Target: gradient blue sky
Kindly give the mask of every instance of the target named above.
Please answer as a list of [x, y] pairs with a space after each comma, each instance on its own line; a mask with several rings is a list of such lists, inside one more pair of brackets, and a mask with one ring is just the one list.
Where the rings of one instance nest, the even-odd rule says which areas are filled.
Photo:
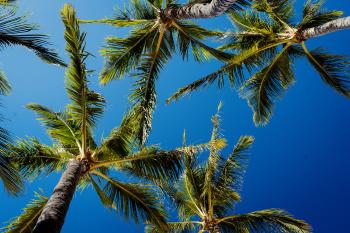
[[[169, 149], [181, 145], [183, 128], [186, 128], [189, 142], [195, 143], [208, 141], [211, 129], [210, 117], [215, 112], [219, 100], [223, 101], [223, 131], [230, 144], [229, 151], [240, 135], [250, 134], [256, 137], [242, 192], [242, 201], [237, 207], [237, 212], [241, 213], [266, 208], [284, 208], [297, 217], [308, 221], [313, 227], [316, 233], [336, 232], [343, 233], [349, 232], [350, 160], [350, 144], [349, 140], [350, 124], [350, 102], [326, 86], [305, 60], [301, 60], [295, 65], [297, 82], [288, 91], [282, 101], [277, 102], [271, 124], [257, 129], [252, 122], [252, 113], [244, 100], [240, 99], [236, 93], [227, 87], [219, 91], [214, 87], [198, 92], [171, 105], [165, 105], [165, 99], [179, 87], [218, 68], [221, 63], [214, 61], [203, 64], [196, 63], [190, 59], [185, 63], [176, 55], [165, 67], [157, 83], [158, 97], [158, 104], [154, 117], [153, 130], [149, 141]], [[24, 107], [28, 102], [36, 102], [60, 110], [67, 104], [63, 80], [64, 72], [61, 68], [44, 64], [32, 53], [23, 48], [4, 49], [0, 54], [0, 66], [9, 77], [13, 87], [11, 96], [3, 98], [4, 112], [7, 118], [5, 125], [16, 137], [34, 136], [46, 143], [51, 143], [40, 124], [35, 120], [35, 115]], [[97, 56], [88, 58], [88, 68], [97, 71], [91, 82], [94, 88], [106, 96], [108, 103], [105, 114], [95, 132], [96, 138], [107, 135], [112, 128], [117, 125], [126, 109], [128, 92], [131, 88], [131, 79], [116, 81], [105, 87], [98, 86], [97, 75], [103, 65], [103, 61], [98, 52], [106, 36], [113, 35], [124, 36], [125, 31], [102, 25], [84, 25], [81, 29], [87, 32], [87, 50]], [[32, 21], [41, 25], [40, 32], [49, 34], [55, 47], [65, 59], [63, 32], [59, 11], [65, 2], [70, 2], [77, 8], [79, 17], [86, 19], [97, 19], [112, 15], [114, 6], [123, 6], [123, 1], [99, 0], [70, 1], [56, 0], [19, 0], [20, 12], [29, 12]], [[131, 221], [126, 222], [112, 211], [104, 209], [92, 189], [88, 188], [83, 192], [77, 192], [73, 200], [62, 232], [143, 232], [143, 226], [137, 226]], [[33, 197], [33, 192], [41, 187], [48, 196], [59, 179], [59, 173], [48, 177], [42, 177], [33, 183], [27, 183], [25, 193], [19, 198], [12, 198], [0, 188], [0, 222], [2, 223], [19, 214], [27, 202]], [[349, 41], [350, 31], [342, 31], [316, 39], [307, 44], [311, 47], [323, 46], [333, 53], [350, 55]], [[229, 29], [233, 30], [227, 18], [224, 16], [219, 18], [199, 21], [202, 25], [212, 28], [225, 30]], [[342, 0], [328, 0], [326, 8], [343, 10], [346, 15], [350, 15], [350, 3]], [[296, 0], [296, 8], [298, 13], [304, 1]]]

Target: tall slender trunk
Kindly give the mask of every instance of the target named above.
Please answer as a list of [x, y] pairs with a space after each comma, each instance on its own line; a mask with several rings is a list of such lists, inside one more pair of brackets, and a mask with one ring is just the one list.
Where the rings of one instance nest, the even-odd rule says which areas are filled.
[[33, 233], [59, 233], [64, 223], [65, 217], [67, 212], [74, 193], [80, 179], [87, 170], [87, 166], [85, 161], [70, 160], [68, 164], [67, 168], [61, 177], [51, 196], [48, 201], [43, 210], [34, 228]]
[[202, 18], [210, 18], [218, 16], [226, 12], [230, 7], [230, 6], [236, 2], [236, 0], [213, 0], [209, 3], [203, 3], [189, 4], [179, 7], [170, 7], [164, 10], [163, 13], [165, 17], [174, 19], [179, 19]]
[[304, 30], [302, 33], [302, 37], [304, 40], [318, 36], [324, 35], [336, 31], [350, 28], [350, 16], [346, 17], [340, 18], [339, 19], [333, 20], [322, 25]]

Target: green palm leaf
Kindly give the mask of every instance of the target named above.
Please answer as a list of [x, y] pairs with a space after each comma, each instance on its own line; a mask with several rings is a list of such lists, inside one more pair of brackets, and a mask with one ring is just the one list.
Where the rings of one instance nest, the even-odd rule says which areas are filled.
[[39, 34], [32, 34], [32, 30], [33, 31], [37, 29], [37, 25], [27, 23], [27, 16], [15, 16], [17, 10], [13, 7], [7, 7], [0, 6], [0, 47], [1, 49], [8, 46], [17, 45], [23, 46], [35, 52], [37, 56], [43, 60], [48, 63], [58, 64], [64, 66], [65, 65], [60, 59], [57, 53], [51, 49], [47, 48], [48, 43], [47, 40], [47, 36]]
[[[5, 156], [8, 153], [4, 153], [2, 149], [0, 149], [0, 178], [2, 181], [6, 191], [13, 195], [16, 195], [21, 192], [21, 191], [23, 187], [23, 183], [20, 176], [18, 171], [17, 170], [12, 164], [10, 160], [10, 159]], [[0, 140], [2, 144], [3, 142], [4, 132], [4, 128], [0, 128]]]
[[139, 184], [126, 183], [118, 181], [117, 180], [97, 172], [93, 173], [101, 179], [101, 183], [104, 182], [104, 186], [103, 191], [106, 198], [105, 202], [110, 208], [114, 208], [118, 213], [122, 214], [126, 218], [131, 218], [137, 223], [141, 220], [154, 224], [161, 229], [166, 229], [165, 214], [161, 212], [161, 207], [157, 200], [158, 198], [151, 189]]
[[81, 135], [78, 124], [70, 119], [69, 115], [65, 112], [61, 113], [59, 112], [55, 112], [44, 106], [37, 104], [32, 103], [27, 105], [27, 108], [34, 111], [39, 115], [38, 120], [42, 122], [47, 129], [47, 133], [60, 144], [69, 151], [74, 154], [79, 152], [81, 148], [81, 143], [80, 139]]
[[[165, 232], [168, 233], [187, 233], [196, 232], [198, 231], [198, 227], [196, 223], [194, 222], [168, 222], [167, 224], [169, 229]], [[147, 226], [146, 224], [145, 231], [147, 233], [164, 233], [164, 231], [160, 231], [158, 228], [153, 225], [148, 224]]]
[[84, 62], [88, 55], [88, 54], [85, 50], [85, 33], [80, 33], [78, 22], [75, 16], [75, 11], [70, 5], [66, 5], [61, 12], [61, 16], [65, 26], [65, 38], [67, 42], [66, 49], [70, 57], [71, 61], [66, 72], [67, 79], [66, 80], [66, 86], [68, 95], [72, 102], [72, 103], [69, 107], [72, 118], [81, 124], [85, 132], [89, 126], [93, 126], [97, 118], [100, 117], [103, 111], [104, 101], [103, 97], [97, 93], [88, 89], [87, 84], [88, 82], [86, 78], [87, 72]]
[[304, 30], [308, 28], [316, 27], [328, 22], [339, 18], [343, 15], [343, 11], [337, 11], [333, 10], [331, 11], [325, 10], [321, 8], [324, 2], [325, 1], [318, 1], [308, 0], [305, 4], [303, 10], [303, 15], [301, 23], [299, 25], [299, 30]]
[[60, 171], [68, 161], [70, 159], [75, 157], [69, 153], [65, 153], [60, 147], [50, 147], [44, 144], [40, 144], [38, 140], [34, 138], [30, 138], [27, 140], [21, 140], [16, 143], [18, 144], [12, 144], [8, 145], [9, 151], [8, 157], [15, 165], [24, 177], [31, 178], [35, 178], [39, 175], [44, 172], [48, 174], [54, 171]]
[[146, 142], [147, 138], [152, 126], [153, 111], [154, 111], [156, 104], [156, 94], [155, 83], [164, 64], [168, 59], [171, 55], [170, 51], [166, 46], [167, 41], [162, 39], [165, 38], [163, 33], [161, 32], [158, 38], [158, 43], [157, 48], [154, 53], [149, 56], [145, 57], [139, 67], [137, 75], [138, 79], [134, 85], [135, 89], [129, 98], [137, 115], [140, 127], [137, 136], [139, 140], [142, 145]]
[[124, 76], [124, 74], [129, 72], [137, 67], [140, 60], [145, 50], [146, 44], [150, 42], [148, 41], [156, 35], [156, 24], [152, 23], [148, 23], [140, 28], [136, 28], [132, 30], [130, 36], [126, 38], [119, 38], [113, 37], [107, 38], [107, 44], [101, 51], [102, 55], [106, 57], [106, 61], [105, 66], [100, 76], [100, 81], [103, 85], [117, 78], [120, 78]]
[[288, 55], [288, 50], [291, 45], [286, 45], [276, 56], [268, 66], [264, 68], [259, 72], [249, 79], [246, 83], [243, 90], [244, 96], [248, 101], [250, 105], [254, 112], [254, 122], [257, 124], [266, 124], [268, 121], [272, 113], [273, 103], [273, 99], [278, 97], [283, 93], [281, 92], [294, 82], [294, 76], [291, 67], [291, 62]]
[[0, 95], [8, 95], [10, 92], [11, 91], [11, 87], [7, 78], [5, 74], [1, 69], [0, 72]]
[[35, 193], [36, 198], [31, 201], [23, 210], [22, 214], [12, 220], [6, 227], [2, 228], [2, 230], [5, 230], [4, 233], [31, 233], [43, 209], [47, 202], [48, 198], [39, 194], [40, 193]]
[[230, 86], [240, 86], [244, 79], [244, 69], [248, 69], [248, 72], [252, 72], [257, 68], [255, 67], [261, 66], [267, 63], [275, 53], [275, 48], [279, 45], [284, 43], [282, 42], [276, 42], [262, 47], [254, 46], [252, 48], [245, 50], [240, 53], [233, 56], [233, 58], [218, 70], [184, 87], [177, 90], [172, 96], [167, 99], [167, 103], [169, 103], [173, 100], [177, 100], [182, 97], [200, 88], [207, 87], [212, 84], [216, 81], [218, 83], [218, 87], [223, 87], [225, 83], [225, 78], [227, 74], [229, 80]]
[[344, 56], [335, 55], [329, 54], [325, 51], [319, 48], [311, 51], [308, 51], [304, 43], [302, 45], [305, 53], [309, 61], [312, 65], [318, 72], [325, 83], [334, 89], [341, 94], [349, 98], [350, 98], [350, 81], [349, 77], [350, 71], [350, 62], [348, 58]]
[[288, 28], [290, 28], [290, 23], [291, 18], [293, 15], [293, 4], [291, 1], [287, 0], [256, 0], [253, 5], [252, 7], [259, 11], [261, 11], [267, 13], [271, 18], [282, 26]]
[[184, 59], [188, 57], [189, 49], [190, 47], [195, 60], [200, 61], [204, 59], [208, 59], [209, 55], [223, 61], [227, 61], [231, 56], [231, 54], [215, 49], [205, 44], [200, 40], [210, 37], [218, 37], [223, 36], [223, 33], [215, 31], [210, 31], [203, 28], [189, 21], [177, 21], [172, 23], [177, 30], [178, 34], [177, 41], [180, 52], [183, 58]]
[[244, 233], [259, 230], [259, 232], [273, 232], [278, 231], [278, 232], [301, 233], [307, 233], [311, 232], [311, 228], [305, 221], [295, 219], [291, 215], [284, 211], [279, 209], [269, 209], [257, 211], [247, 214], [238, 215], [224, 218], [219, 221], [221, 227], [227, 231], [224, 232], [235, 232]]

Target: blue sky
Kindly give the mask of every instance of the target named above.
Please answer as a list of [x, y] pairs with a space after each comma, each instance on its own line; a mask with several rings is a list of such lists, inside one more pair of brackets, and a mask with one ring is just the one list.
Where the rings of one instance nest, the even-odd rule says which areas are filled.
[[[273, 117], [270, 124], [264, 127], [256, 128], [252, 121], [252, 113], [244, 100], [227, 87], [219, 90], [214, 86], [191, 95], [173, 104], [166, 105], [165, 100], [178, 88], [218, 68], [221, 64], [215, 60], [200, 65], [190, 59], [184, 63], [179, 56], [174, 56], [161, 73], [157, 85], [158, 103], [154, 118], [153, 130], [148, 142], [159, 144], [164, 148], [170, 149], [181, 145], [183, 128], [186, 128], [189, 143], [205, 142], [209, 139], [211, 128], [210, 117], [216, 110], [219, 100], [223, 101], [222, 116], [223, 120], [222, 129], [230, 144], [227, 154], [240, 135], [250, 134], [256, 137], [241, 194], [243, 198], [237, 207], [237, 212], [242, 213], [267, 208], [283, 208], [297, 217], [308, 221], [313, 227], [315, 233], [338, 232], [349, 232], [348, 210], [350, 206], [348, 199], [350, 195], [350, 145], [349, 141], [350, 123], [350, 101], [339, 95], [322, 83], [321, 79], [305, 60], [300, 60], [295, 66], [297, 82], [287, 92], [282, 100], [277, 102]], [[58, 110], [63, 109], [68, 102], [64, 88], [64, 69], [42, 63], [34, 54], [21, 47], [4, 49], [0, 54], [0, 66], [10, 79], [13, 89], [11, 96], [3, 98], [4, 109], [2, 111], [8, 119], [4, 124], [16, 137], [34, 136], [46, 143], [51, 142], [31, 111], [24, 108], [28, 102], [36, 102]], [[112, 35], [124, 36], [126, 31], [103, 25], [84, 25], [81, 29], [87, 32], [87, 50], [96, 56], [89, 58], [87, 64], [89, 69], [97, 70], [91, 79], [92, 87], [107, 97], [107, 109], [95, 132], [96, 139], [108, 134], [113, 127], [118, 125], [127, 105], [127, 96], [131, 88], [131, 79], [116, 81], [104, 87], [99, 86], [97, 79], [98, 73], [103, 65], [103, 60], [98, 52], [104, 42], [104, 37]], [[63, 32], [59, 11], [65, 2], [71, 2], [77, 9], [79, 18], [90, 19], [99, 19], [113, 14], [113, 8], [118, 5], [123, 6], [123, 1], [98, 0], [70, 1], [21, 0], [19, 4], [19, 11], [29, 13], [31, 21], [41, 25], [40, 32], [51, 35], [53, 45], [65, 59]], [[73, 200], [62, 233], [77, 232], [143, 232], [143, 226], [137, 226], [131, 221], [126, 221], [112, 211], [104, 209], [92, 189], [88, 188], [82, 192], [77, 192]], [[12, 198], [0, 188], [0, 222], [4, 222], [19, 214], [22, 208], [33, 196], [33, 192], [41, 187], [48, 196], [59, 179], [60, 173], [47, 177], [43, 176], [35, 182], [27, 183], [25, 193], [19, 198]], [[307, 44], [311, 47], [323, 46], [333, 53], [350, 55], [348, 43], [350, 31], [343, 31], [315, 39]], [[199, 20], [201, 24], [214, 29], [233, 30], [227, 18], [223, 16], [216, 19]], [[343, 10], [346, 16], [350, 15], [350, 3], [340, 0], [332, 0], [326, 4], [326, 8]], [[296, 0], [297, 13], [304, 1]]]

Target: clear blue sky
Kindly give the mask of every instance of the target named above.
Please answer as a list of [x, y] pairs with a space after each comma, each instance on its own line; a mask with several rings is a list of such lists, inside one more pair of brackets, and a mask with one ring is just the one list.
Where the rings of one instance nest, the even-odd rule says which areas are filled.
[[[240, 99], [235, 92], [225, 88], [219, 91], [214, 87], [198, 92], [171, 105], [165, 105], [165, 99], [179, 87], [218, 68], [220, 63], [213, 61], [203, 64], [196, 63], [191, 60], [184, 62], [176, 55], [171, 62], [167, 64], [157, 83], [158, 101], [150, 143], [156, 143], [168, 149], [181, 145], [183, 128], [186, 128], [189, 142], [195, 143], [208, 141], [211, 129], [210, 116], [215, 112], [219, 100], [223, 101], [223, 132], [229, 140], [231, 147], [240, 135], [251, 134], [256, 138], [242, 192], [243, 201], [237, 206], [237, 212], [241, 213], [266, 208], [283, 208], [299, 218], [304, 219], [312, 225], [316, 233], [327, 233], [331, 232], [344, 233], [349, 232], [350, 160], [350, 101], [339, 95], [325, 85], [304, 59], [295, 65], [297, 82], [288, 91], [282, 101], [277, 103], [271, 123], [265, 127], [257, 128], [253, 124], [251, 111], [244, 100]], [[34, 136], [46, 143], [50, 143], [49, 139], [31, 111], [24, 108], [27, 103], [36, 102], [59, 110], [63, 108], [67, 102], [63, 80], [64, 72], [61, 68], [44, 64], [32, 53], [23, 48], [4, 49], [0, 54], [0, 66], [9, 77], [13, 87], [12, 95], [2, 99], [6, 109], [2, 109], [8, 119], [4, 124], [16, 137]], [[95, 25], [85, 25], [81, 28], [87, 32], [87, 50], [97, 56], [88, 59], [88, 68], [98, 71], [92, 79], [93, 87], [105, 95], [108, 103], [105, 115], [100, 121], [95, 133], [97, 139], [106, 134], [117, 125], [126, 109], [128, 92], [132, 88], [130, 79], [116, 81], [105, 87], [100, 87], [97, 82], [97, 74], [103, 65], [103, 61], [98, 52], [106, 36], [111, 35], [123, 36], [126, 32], [109, 26]], [[104, 209], [93, 190], [89, 188], [82, 192], [77, 192], [73, 200], [62, 232], [143, 232], [143, 226], [137, 226], [131, 221], [127, 222], [110, 210]], [[20, 12], [29, 12], [32, 21], [41, 25], [40, 31], [51, 35], [51, 40], [55, 47], [65, 59], [63, 29], [59, 14], [60, 9], [66, 1], [60, 0], [19, 0]], [[59, 173], [49, 177], [42, 176], [35, 182], [27, 183], [24, 195], [19, 198], [10, 197], [0, 188], [0, 222], [2, 223], [19, 214], [27, 202], [33, 197], [33, 192], [41, 187], [48, 196], [59, 179]], [[69, 1], [77, 8], [79, 17], [86, 19], [97, 19], [112, 15], [115, 5], [123, 5], [123, 1], [99, 0]], [[349, 41], [350, 31], [343, 31], [315, 39], [312, 43], [307, 43], [312, 47], [323, 46], [333, 53], [350, 55]], [[223, 30], [232, 28], [226, 17], [200, 21], [202, 25]], [[350, 3], [342, 0], [329, 0], [326, 6], [330, 9], [340, 9], [350, 16]], [[296, 0], [298, 10], [304, 1]]]

